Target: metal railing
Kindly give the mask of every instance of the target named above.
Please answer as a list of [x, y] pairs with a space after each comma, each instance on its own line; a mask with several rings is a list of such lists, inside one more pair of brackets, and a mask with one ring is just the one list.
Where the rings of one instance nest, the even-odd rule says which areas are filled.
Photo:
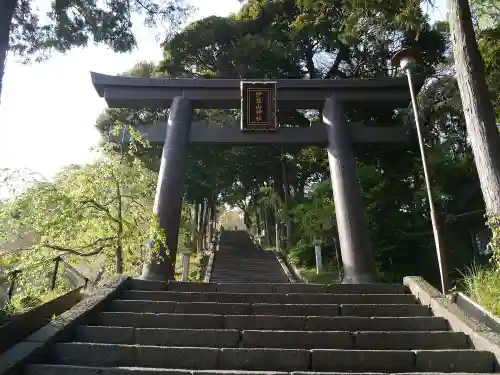
[[[28, 271], [48, 263], [54, 263], [54, 267], [50, 279], [50, 290], [55, 290], [57, 285], [58, 276], [61, 268], [61, 263], [64, 267], [64, 275], [69, 284], [73, 284], [73, 289], [82, 286], [84, 290], [93, 285], [93, 281], [83, 274], [80, 271], [70, 264], [64, 259], [64, 255], [58, 255], [56, 257], [39, 262], [23, 268], [16, 269], [9, 271], [6, 275], [9, 285], [7, 292], [7, 302], [11, 301], [16, 291], [16, 285], [20, 275]], [[81, 285], [77, 283], [81, 281]]]

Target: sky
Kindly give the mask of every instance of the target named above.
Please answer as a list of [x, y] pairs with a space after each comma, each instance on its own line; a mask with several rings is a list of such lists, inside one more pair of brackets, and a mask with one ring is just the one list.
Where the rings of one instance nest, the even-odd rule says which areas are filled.
[[[54, 54], [47, 62], [23, 65], [12, 56], [7, 59], [0, 110], [0, 168], [27, 168], [49, 178], [57, 172], [61, 167], [72, 164], [85, 164], [95, 159], [96, 154], [91, 152], [90, 148], [99, 142], [99, 134], [94, 126], [97, 117], [107, 107], [104, 99], [100, 98], [91, 84], [90, 71], [108, 74], [115, 74], [130, 69], [137, 61], [146, 60], [160, 61], [163, 53], [156, 37], [157, 31], [139, 27], [137, 31], [138, 48], [128, 54], [117, 54], [103, 46], [90, 46], [84, 49], [74, 49], [65, 54]], [[194, 18], [198, 19], [211, 15], [225, 16], [238, 10], [240, 6], [239, 0], [187, 0], [190, 4], [197, 8]], [[435, 0], [435, 8], [428, 10], [432, 20], [444, 19], [446, 15], [445, 0]]]

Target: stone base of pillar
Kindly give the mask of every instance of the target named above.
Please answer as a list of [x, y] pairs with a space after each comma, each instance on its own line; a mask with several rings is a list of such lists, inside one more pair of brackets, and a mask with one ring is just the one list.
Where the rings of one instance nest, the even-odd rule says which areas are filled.
[[171, 262], [167, 259], [155, 263], [154, 257], [149, 261], [144, 263], [142, 273], [140, 277], [138, 277], [142, 280], [157, 281], [170, 281], [175, 279], [175, 272], [174, 267]]
[[143, 280], [154, 281], [170, 281], [175, 279], [174, 275], [170, 276], [169, 274], [170, 272], [163, 271], [163, 272], [159, 271], [157, 272], [147, 269], [149, 270], [144, 270], [139, 279]]
[[369, 274], [358, 274], [354, 275], [348, 275], [344, 276], [342, 280], [342, 284], [365, 284], [380, 283], [380, 281], [377, 275]]

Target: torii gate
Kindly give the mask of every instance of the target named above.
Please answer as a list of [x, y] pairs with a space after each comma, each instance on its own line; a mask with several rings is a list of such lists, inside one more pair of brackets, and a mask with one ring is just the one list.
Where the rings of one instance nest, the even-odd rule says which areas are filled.
[[[343, 283], [369, 283], [377, 281], [376, 267], [370, 241], [360, 187], [356, 172], [356, 162], [352, 147], [352, 142], [375, 143], [400, 143], [406, 140], [406, 130], [402, 126], [372, 127], [359, 124], [348, 124], [342, 107], [356, 105], [364, 106], [376, 104], [390, 109], [407, 107], [410, 99], [406, 78], [390, 78], [322, 80], [283, 79], [270, 82], [247, 82], [234, 79], [200, 79], [142, 78], [105, 75], [91, 72], [92, 83], [100, 96], [104, 98], [110, 108], [170, 108], [168, 123], [158, 123], [149, 130], [145, 127], [138, 127], [152, 143], [164, 143], [154, 207], [154, 213], [158, 214], [160, 227], [166, 232], [166, 243], [169, 249], [177, 249], [183, 193], [187, 146], [191, 142], [246, 144], [285, 144], [326, 146], [328, 155], [339, 239], [344, 270]], [[242, 109], [242, 127], [213, 128], [192, 122], [193, 108]], [[307, 127], [291, 128], [278, 128], [275, 112], [280, 109], [322, 109], [323, 121]], [[160, 255], [164, 260], [149, 262], [141, 277], [152, 280], [164, 280], [168, 277], [165, 250], [160, 246]], [[424, 77], [420, 76], [415, 81], [418, 89], [423, 85]]]

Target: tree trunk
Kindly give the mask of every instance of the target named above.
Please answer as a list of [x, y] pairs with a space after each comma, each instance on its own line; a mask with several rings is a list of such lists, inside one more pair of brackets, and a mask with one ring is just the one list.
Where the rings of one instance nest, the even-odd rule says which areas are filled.
[[124, 229], [123, 226], [123, 209], [121, 191], [120, 185], [118, 181], [116, 181], [116, 193], [118, 198], [117, 203], [117, 226], [118, 224], [117, 233], [117, 245], [115, 251], [116, 273], [119, 274], [123, 274], [123, 245], [122, 241]]
[[190, 234], [190, 240], [191, 242], [195, 240], [195, 234], [197, 218], [197, 206], [195, 201], [194, 200], [191, 204], [190, 224], [191, 226], [189, 236]]
[[480, 183], [487, 212], [496, 214], [500, 213], [500, 138], [494, 112], [485, 78], [484, 64], [480, 54], [474, 32], [470, 9], [468, 0], [448, 0], [450, 30], [453, 48], [457, 79], [461, 97], [468, 135], [470, 140], [479, 176]]
[[257, 199], [254, 199], [254, 204], [253, 209], [254, 207], [254, 213], [256, 225], [257, 236], [260, 236], [262, 231], [261, 220], [260, 214], [259, 212], [259, 208], [256, 202], [257, 202]]
[[286, 160], [284, 156], [283, 149], [281, 149], [281, 164], [283, 184], [284, 194], [284, 206], [285, 224], [285, 228], [286, 240], [285, 249], [292, 246], [292, 222], [289, 214], [290, 204], [290, 186], [288, 177], [287, 166]]
[[205, 211], [206, 207], [204, 199], [200, 202], [199, 214], [197, 228], [198, 233], [197, 240], [197, 247], [201, 252], [203, 249], [203, 224], [205, 215]]
[[274, 239], [272, 235], [273, 233], [273, 224], [274, 224], [271, 220], [271, 210], [265, 207], [263, 208], [264, 216], [265, 226], [267, 245], [270, 246], [274, 246]]
[[251, 230], [252, 223], [251, 218], [250, 211], [249, 213], [248, 207], [245, 207], [243, 210], [243, 220], [244, 224], [247, 229], [247, 230]]
[[212, 244], [214, 233], [215, 217], [215, 213], [216, 207], [214, 198], [211, 198], [209, 204], [210, 208], [209, 223], [208, 244], [208, 249], [210, 250], [212, 246]]
[[303, 201], [305, 194], [305, 186], [306, 178], [301, 178], [303, 177], [299, 178], [296, 185], [295, 194], [294, 196], [295, 202], [299, 203]]
[[199, 205], [196, 200], [193, 203], [193, 220], [192, 224], [193, 226], [192, 231], [192, 235], [191, 239], [194, 243], [195, 249], [192, 250], [196, 251], [201, 250], [197, 248], [197, 237], [198, 239], [197, 233], [198, 229], [199, 211]]
[[119, 246], [118, 244], [115, 250], [115, 263], [116, 273], [118, 274], [122, 274], [123, 272], [123, 250], [121, 244]]
[[277, 218], [275, 210], [271, 208], [269, 208], [268, 213], [267, 212], [268, 216], [269, 223], [268, 221], [269, 237], [269, 246], [274, 247], [275, 247], [280, 244], [275, 243], [276, 235], [276, 230]]
[[17, 7], [18, 0], [2, 0], [0, 3], [0, 101], [1, 103], [1, 98], [3, 86], [3, 76], [4, 76], [6, 60], [9, 48], [9, 41], [10, 29], [12, 22], [12, 20], [15, 10]]
[[207, 243], [207, 237], [209, 221], [209, 212], [210, 208], [208, 198], [203, 201], [205, 202], [204, 206], [205, 206], [203, 218], [202, 227], [202, 246], [203, 246], [202, 250], [206, 250], [208, 248]]

